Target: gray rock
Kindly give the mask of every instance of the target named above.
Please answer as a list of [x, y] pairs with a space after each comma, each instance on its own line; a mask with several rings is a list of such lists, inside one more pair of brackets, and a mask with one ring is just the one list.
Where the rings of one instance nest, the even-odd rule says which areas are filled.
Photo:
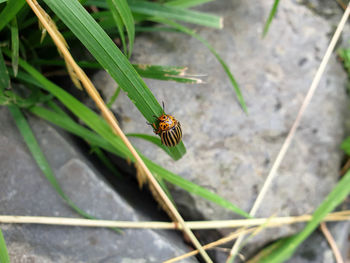
[[[170, 231], [136, 230], [125, 230], [122, 235], [108, 229], [35, 225], [4, 225], [0, 225], [3, 231], [12, 263], [33, 262], [125, 262], [159, 262], [183, 253], [187, 250], [180, 236]], [[0, 214], [40, 216], [79, 217], [58, 195], [48, 182], [35, 163], [6, 108], [2, 107], [0, 111], [0, 121], [2, 125], [0, 131], [0, 176], [1, 180], [0, 189]], [[75, 149], [67, 139], [46, 123], [31, 116], [30, 122], [42, 148], [64, 191], [79, 207], [97, 218], [134, 221], [145, 220], [150, 220], [150, 218], [138, 212], [109, 186], [86, 158]], [[185, 262], [195, 262], [193, 258]]]
[[[271, 1], [250, 1], [217, 1], [204, 6], [203, 10], [224, 16], [224, 29], [220, 30], [198, 27], [197, 32], [211, 43], [228, 64], [239, 83], [248, 106], [249, 115], [245, 115], [238, 104], [228, 79], [223, 70], [212, 54], [197, 40], [186, 35], [173, 33], [148, 33], [137, 38], [134, 50], [134, 62], [151, 64], [188, 66], [191, 73], [208, 75], [204, 85], [188, 85], [150, 80], [145, 80], [159, 102], [164, 100], [166, 112], [174, 115], [181, 123], [184, 135], [183, 140], [187, 148], [187, 153], [181, 160], [174, 162], [162, 151], [146, 142], [134, 138], [133, 142], [146, 156], [179, 175], [217, 193], [246, 211], [250, 209], [294, 120], [329, 42], [329, 35], [333, 30], [325, 19], [316, 15], [304, 6], [288, 1], [282, 1], [275, 19], [266, 38], [261, 38], [262, 28], [271, 7]], [[295, 138], [258, 213], [259, 217], [300, 215], [313, 212], [336, 183], [341, 157], [339, 145], [343, 137], [343, 124], [346, 105], [345, 85], [347, 76], [333, 55], [328, 65], [319, 87], [302, 121]], [[190, 197], [176, 187], [173, 191], [178, 205], [194, 219], [199, 212], [207, 219], [227, 219], [238, 218], [233, 213], [197, 197]], [[152, 130], [125, 94], [121, 94], [113, 106], [114, 111], [121, 116], [120, 121], [125, 132], [136, 132], [152, 134]], [[301, 226], [288, 226], [266, 231], [254, 239], [251, 248], [255, 249], [268, 242], [296, 232]], [[109, 98], [117, 86], [105, 73], [101, 72], [94, 77], [96, 85]]]

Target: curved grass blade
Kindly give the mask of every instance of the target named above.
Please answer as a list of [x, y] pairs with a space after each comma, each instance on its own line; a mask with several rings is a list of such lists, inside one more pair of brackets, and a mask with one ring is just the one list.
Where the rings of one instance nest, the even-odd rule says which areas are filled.
[[[135, 0], [129, 0], [128, 2], [131, 10], [133, 13], [141, 15], [148, 16], [171, 19], [186, 22], [219, 29], [223, 28], [223, 19], [217, 16], [201, 12], [190, 10], [184, 9], [179, 7], [163, 5], [155, 2], [151, 2]], [[95, 5], [101, 8], [107, 8], [107, 5], [103, 1], [89, 0], [84, 5]]]
[[[79, 125], [72, 121], [70, 121], [56, 113], [45, 109], [41, 107], [33, 107], [29, 110], [34, 114], [74, 134], [107, 151], [117, 155], [123, 158], [128, 158], [133, 161], [132, 157], [123, 144], [118, 139], [111, 140], [105, 139], [109, 136], [104, 134], [103, 138], [91, 131]], [[208, 190], [185, 179], [177, 175], [154, 163], [145, 157], [142, 157], [146, 164], [152, 172], [169, 182], [191, 193], [215, 203], [240, 215], [244, 217], [251, 218], [250, 215], [222, 197]], [[97, 117], [93, 117], [93, 113], [90, 117], [92, 119]]]
[[169, 151], [169, 148], [163, 145], [161, 142], [160, 138], [155, 136], [145, 134], [129, 133], [130, 134], [125, 134], [129, 137], [141, 138], [154, 144], [160, 148], [164, 151], [172, 158], [177, 161], [180, 157], [181, 159], [181, 154], [178, 155], [180, 156], [175, 155], [174, 152]]
[[168, 19], [152, 18], [148, 19], [148, 20], [168, 25], [173, 27], [181, 32], [188, 34], [195, 38], [205, 45], [216, 58], [223, 68], [230, 80], [232, 84], [237, 97], [237, 99], [245, 113], [247, 113], [247, 107], [240, 89], [237, 82], [234, 77], [226, 63], [216, 51], [207, 41], [197, 34], [192, 30], [175, 22]]
[[19, 38], [17, 21], [16, 17], [14, 17], [10, 24], [11, 32], [11, 40], [12, 58], [12, 66], [15, 77], [16, 76], [18, 71], [18, 67], [19, 49]]
[[3, 58], [1, 47], [0, 48], [0, 97], [4, 96], [3, 95], [4, 90], [8, 89], [10, 86], [10, 80], [8, 72], [5, 64], [4, 57]]
[[107, 2], [117, 25], [119, 33], [120, 33], [121, 37], [123, 36], [124, 40], [124, 50], [126, 53], [126, 47], [124, 34], [123, 29], [124, 25], [128, 36], [129, 42], [129, 43], [128, 55], [129, 59], [132, 53], [135, 34], [134, 20], [130, 9], [126, 0], [107, 0]]
[[19, 11], [24, 5], [25, 4], [25, 0], [8, 0], [6, 7], [4, 8], [0, 14], [0, 31], [14, 18]]
[[[148, 122], [153, 123], [154, 119], [153, 116], [160, 116], [163, 112], [162, 108], [142, 79], [127, 59], [103, 30], [89, 14], [78, 1], [48, 0], [43, 0], [68, 27], [85, 46], [95, 58], [106, 70], [125, 92]], [[185, 149], [184, 143], [180, 142], [177, 146], [173, 147], [171, 151], [182, 148]]]
[[316, 210], [313, 214], [312, 220], [308, 222], [305, 228], [299, 233], [290, 237], [285, 239], [275, 247], [274, 251], [270, 253], [265, 257], [261, 258], [259, 262], [265, 262], [278, 263], [283, 262], [287, 260], [292, 256], [296, 249], [318, 226], [325, 216], [335, 209], [350, 193], [350, 172], [349, 170], [332, 190], [321, 204]]
[[10, 260], [6, 246], [5, 240], [2, 233], [1, 228], [0, 231], [0, 262], [3, 263], [10, 263]]
[[[54, 173], [41, 150], [39, 145], [29, 125], [21, 111], [16, 105], [9, 105], [8, 107], [22, 136], [39, 167], [53, 187], [56, 191], [67, 203], [73, 210], [84, 217], [91, 219], [96, 219], [96, 218], [88, 214], [77, 206], [66, 196], [54, 175]], [[119, 232], [121, 231], [115, 228], [115, 230]]]
[[111, 108], [112, 105], [115, 101], [119, 95], [121, 88], [118, 86], [114, 93], [109, 100], [107, 104], [106, 104], [108, 108]]
[[265, 37], [269, 29], [271, 23], [277, 11], [278, 6], [279, 2], [279, 0], [275, 0], [273, 5], [271, 9], [267, 20], [264, 26], [263, 32], [262, 36]]

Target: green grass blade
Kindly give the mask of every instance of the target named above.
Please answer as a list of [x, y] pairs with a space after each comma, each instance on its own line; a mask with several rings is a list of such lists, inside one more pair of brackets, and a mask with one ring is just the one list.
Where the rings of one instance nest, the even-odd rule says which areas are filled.
[[[191, 76], [187, 76], [186, 73], [187, 67], [179, 66], [167, 66], [139, 64], [132, 64], [132, 65], [140, 76], [144, 78], [155, 79], [169, 81], [173, 81], [181, 83], [198, 84], [202, 83], [202, 80]], [[50, 60], [36, 59], [30, 62], [34, 65], [44, 65], [61, 66], [65, 66], [64, 61], [60, 60]], [[101, 65], [97, 62], [85, 61], [79, 61], [77, 64], [83, 68], [99, 69], [103, 69]]]
[[350, 155], [350, 137], [346, 138], [341, 144], [341, 149], [348, 155]]
[[114, 103], [118, 96], [120, 92], [121, 88], [118, 86], [114, 93], [111, 97], [107, 104], [107, 107], [110, 108], [111, 108], [112, 104]]
[[343, 63], [346, 70], [347, 70], [348, 76], [350, 73], [350, 48], [346, 48], [348, 49], [340, 49], [338, 52], [338, 54], [342, 60]]
[[11, 40], [12, 58], [12, 66], [14, 74], [14, 76], [16, 76], [18, 71], [18, 67], [19, 49], [19, 38], [17, 20], [15, 16], [13, 20], [12, 20], [10, 28], [11, 28]]
[[[95, 58], [99, 62], [126, 93], [130, 99], [149, 123], [154, 123], [154, 115], [159, 116], [163, 113], [162, 108], [137, 72], [127, 59], [103, 30], [82, 6], [76, 1], [50, 0], [43, 0], [69, 28], [85, 46]], [[176, 147], [172, 147], [171, 151], [181, 148], [186, 149], [182, 141]]]
[[[223, 26], [223, 19], [217, 16], [196, 11], [184, 9], [179, 7], [169, 6], [154, 2], [150, 2], [135, 0], [129, 0], [128, 2], [131, 10], [133, 13], [142, 15], [155, 17], [172, 19], [189, 23], [191, 23], [209, 27], [217, 28], [221, 29]], [[107, 8], [107, 6], [103, 1], [90, 0], [85, 3], [87, 5], [95, 5], [101, 8]]]
[[287, 239], [275, 249], [273, 253], [271, 253], [266, 257], [259, 261], [260, 262], [278, 263], [283, 262], [289, 259], [293, 254], [298, 246], [317, 228], [321, 221], [343, 201], [350, 193], [350, 172], [349, 170], [332, 190], [321, 204], [316, 210], [313, 214], [312, 220], [308, 222], [305, 228], [299, 233]]
[[213, 0], [174, 0], [166, 2], [167, 7], [168, 6], [173, 6], [181, 8], [187, 8], [197, 6], [205, 3], [215, 1]]
[[0, 48], [0, 96], [4, 96], [3, 95], [4, 90], [9, 88], [10, 86], [10, 78], [7, 69], [2, 52], [1, 47]]
[[151, 18], [149, 20], [160, 23], [168, 25], [173, 27], [181, 32], [188, 34], [195, 38], [205, 45], [216, 58], [223, 68], [230, 80], [232, 84], [237, 97], [237, 99], [241, 106], [243, 110], [247, 113], [247, 107], [240, 89], [237, 82], [234, 77], [226, 63], [216, 51], [207, 41], [197, 34], [192, 30], [175, 22], [168, 19]]
[[251, 218], [250, 215], [233, 204], [220, 196], [198, 185], [186, 180], [180, 176], [179, 176], [148, 160], [144, 159], [145, 163], [151, 170], [153, 172], [161, 176], [165, 180], [193, 194], [201, 197], [219, 205], [240, 215], [247, 218]]
[[[104, 138], [66, 118], [65, 118], [54, 112], [52, 112], [41, 107], [33, 107], [29, 110], [34, 114], [82, 138], [94, 145], [98, 146], [103, 149], [124, 158], [129, 158], [133, 160], [132, 156], [125, 147], [121, 141], [116, 138], [109, 139]], [[193, 194], [200, 196], [206, 199], [245, 217], [250, 217], [250, 215], [228, 201], [216, 194], [208, 190], [182, 178], [178, 175], [174, 174], [149, 160], [148, 158], [142, 157], [151, 172], [161, 177], [165, 180], [186, 190]], [[96, 118], [97, 116], [90, 116], [90, 118]]]
[[158, 136], [154, 136], [145, 134], [129, 133], [130, 134], [125, 134], [129, 137], [140, 138], [150, 142], [154, 144], [160, 148], [164, 151], [172, 158], [177, 161], [180, 157], [181, 159], [181, 154], [177, 155], [174, 154], [174, 152], [171, 152], [168, 147], [164, 146], [161, 142], [160, 138]]
[[[124, 35], [123, 31], [123, 29], [121, 33], [120, 28], [121, 28], [125, 27], [128, 36], [129, 42], [128, 57], [130, 57], [132, 53], [135, 34], [135, 30], [134, 21], [131, 11], [126, 0], [107, 0], [110, 9], [117, 24], [120, 35]], [[122, 24], [119, 22], [122, 21]]]
[[120, 178], [122, 178], [122, 176], [111, 161], [105, 154], [98, 146], [92, 146], [91, 148], [91, 152], [97, 156], [97, 157], [108, 170], [114, 175]]
[[263, 32], [262, 36], [265, 37], [269, 29], [271, 23], [277, 11], [278, 6], [279, 2], [279, 0], [275, 0], [273, 5], [271, 9], [267, 20], [264, 26]]
[[1, 228], [0, 231], [0, 262], [3, 263], [10, 263], [10, 260], [6, 246], [5, 240], [2, 233]]
[[39, 167], [55, 190], [67, 203], [73, 210], [84, 217], [91, 219], [96, 219], [82, 210], [77, 206], [66, 196], [58, 182], [55, 177], [53, 172], [42, 151], [41, 150], [39, 145], [29, 125], [21, 111], [16, 105], [9, 105], [8, 107], [22, 136]]
[[160, 17], [177, 20], [181, 20], [181, 21], [200, 25], [217, 28], [221, 29], [223, 26], [223, 21], [220, 17], [195, 11], [174, 7], [167, 6], [152, 2], [148, 2], [135, 0], [131, 0], [129, 1], [131, 9], [133, 12], [156, 17]]
[[14, 18], [19, 11], [24, 5], [25, 4], [25, 0], [8, 0], [6, 7], [4, 8], [0, 14], [0, 31]]
[[146, 78], [162, 80], [170, 81], [174, 81], [182, 83], [194, 84], [198, 84], [202, 83], [202, 80], [200, 79], [185, 75], [187, 68], [185, 67], [169, 66], [147, 65], [138, 64], [134, 64], [133, 66], [142, 77]]
[[[112, 0], [107, 0], [108, 6], [109, 4], [109, 9], [111, 9], [111, 11], [113, 18], [114, 24], [112, 25], [116, 25], [118, 30], [121, 41], [122, 43], [123, 51], [127, 56], [127, 49], [126, 38], [124, 32], [124, 24], [121, 18], [119, 13], [114, 6]], [[103, 28], [106, 28], [106, 21], [104, 18], [103, 23]], [[101, 26], [101, 21], [100, 24]]]

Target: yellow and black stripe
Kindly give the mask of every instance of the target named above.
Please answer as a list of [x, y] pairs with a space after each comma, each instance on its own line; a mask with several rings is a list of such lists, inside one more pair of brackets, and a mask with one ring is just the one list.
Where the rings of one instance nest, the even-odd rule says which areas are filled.
[[177, 122], [177, 125], [176, 125], [172, 128], [166, 131], [161, 132], [160, 136], [161, 138], [162, 143], [168, 147], [172, 147], [175, 146], [181, 141], [182, 137], [182, 131], [181, 126], [179, 122]]

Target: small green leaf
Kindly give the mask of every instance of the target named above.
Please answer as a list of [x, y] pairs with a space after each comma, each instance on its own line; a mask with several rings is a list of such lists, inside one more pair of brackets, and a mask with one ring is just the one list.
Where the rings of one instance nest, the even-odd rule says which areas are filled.
[[341, 149], [348, 155], [350, 155], [350, 137], [347, 138], [343, 141], [341, 145]]
[[277, 11], [278, 6], [279, 2], [279, 0], [275, 0], [273, 6], [270, 11], [269, 16], [264, 26], [263, 33], [263, 37], [265, 37], [269, 29], [271, 23]]
[[114, 93], [111, 97], [108, 103], [107, 102], [107, 107], [110, 108], [111, 108], [111, 107], [117, 98], [120, 92], [121, 88], [118, 86]]
[[2, 233], [1, 228], [0, 231], [0, 262], [3, 263], [10, 263], [10, 260], [6, 246], [5, 240]]

